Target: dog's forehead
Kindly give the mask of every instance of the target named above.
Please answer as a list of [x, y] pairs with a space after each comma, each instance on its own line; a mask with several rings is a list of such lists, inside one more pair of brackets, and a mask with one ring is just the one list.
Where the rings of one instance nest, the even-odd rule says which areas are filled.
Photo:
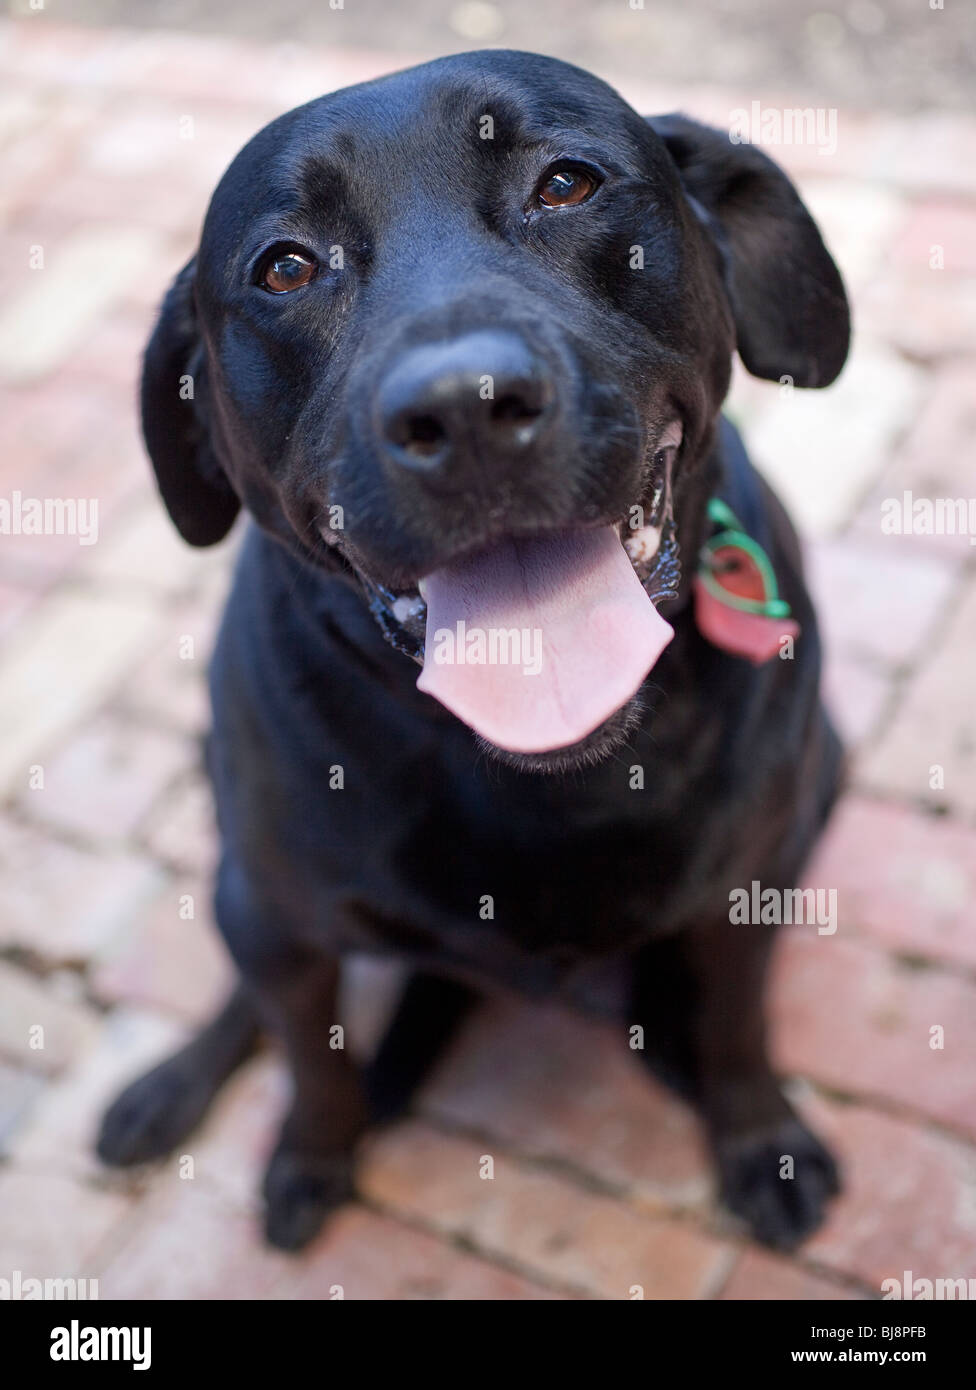
[[648, 138], [642, 121], [613, 89], [591, 74], [555, 59], [515, 52], [491, 50], [445, 58], [332, 93], [282, 116], [259, 132], [238, 154], [214, 195], [213, 205], [231, 204], [238, 216], [248, 207], [264, 209], [300, 191], [310, 165], [332, 164], [345, 180], [368, 179], [380, 168], [441, 164], [444, 168], [481, 150], [489, 153], [575, 135], [617, 143], [632, 154], [647, 148]]

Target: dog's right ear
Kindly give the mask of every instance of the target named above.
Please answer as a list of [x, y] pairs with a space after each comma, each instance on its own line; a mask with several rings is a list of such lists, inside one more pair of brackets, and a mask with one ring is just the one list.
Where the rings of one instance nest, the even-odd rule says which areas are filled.
[[650, 118], [648, 122], [669, 152], [696, 216], [720, 249], [724, 264], [726, 287], [736, 327], [738, 352], [746, 368], [755, 376], [776, 381], [788, 376], [800, 387], [826, 387], [837, 377], [847, 356], [850, 336], [850, 311], [841, 277], [811, 216], [784, 172], [755, 145], [733, 142], [727, 132], [708, 127], [679, 114]]
[[164, 300], [144, 357], [141, 387], [141, 411], [143, 435], [166, 509], [183, 538], [193, 546], [209, 546], [225, 537], [240, 508], [240, 502], [215, 455], [206, 424], [205, 356], [197, 324], [193, 288], [195, 263], [192, 259], [177, 276]]

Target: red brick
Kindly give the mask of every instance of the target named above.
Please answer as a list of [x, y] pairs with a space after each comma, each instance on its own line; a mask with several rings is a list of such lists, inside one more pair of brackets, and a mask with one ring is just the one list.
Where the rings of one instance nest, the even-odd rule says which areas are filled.
[[756, 1249], [747, 1249], [737, 1263], [729, 1280], [723, 1287], [720, 1298], [725, 1301], [824, 1301], [857, 1299], [866, 1296], [839, 1283], [831, 1281], [811, 1272], [801, 1265]]
[[[862, 288], [877, 275], [879, 266], [888, 265], [892, 241], [905, 218], [906, 200], [894, 190], [878, 182], [860, 179], [838, 178], [834, 168], [835, 156], [816, 156], [816, 165], [800, 185], [804, 201], [821, 232], [835, 262], [842, 270], [845, 286], [854, 305], [858, 304]], [[767, 151], [775, 159], [776, 151]]]
[[[179, 139], [178, 114], [175, 110], [162, 117], [154, 140], [147, 137], [144, 125], [122, 108], [95, 126], [77, 152], [69, 173], [48, 187], [35, 203], [32, 214], [44, 227], [70, 223], [81, 207], [90, 210], [87, 218], [106, 223], [144, 224], [156, 231], [180, 235], [199, 226], [206, 203], [192, 176], [196, 142]], [[98, 147], [113, 139], [117, 143], [127, 130], [141, 146], [141, 158], [131, 168], [128, 160], [117, 158], [114, 167], [99, 157]], [[139, 303], [158, 302], [177, 266], [168, 266], [162, 260], [137, 288]], [[209, 183], [211, 190], [221, 169], [214, 168]], [[165, 160], [156, 147], [161, 140], [165, 147]], [[235, 151], [229, 149], [223, 165]]]
[[[855, 1096], [883, 1098], [976, 1137], [976, 984], [938, 969], [910, 969], [872, 946], [832, 937], [812, 938], [789, 933], [808, 930], [786, 928], [775, 971], [771, 1000], [776, 1057], [783, 1072], [798, 1073]], [[945, 1028], [944, 1051], [930, 1048], [930, 1029], [937, 1024]]]
[[151, 1198], [143, 1202], [99, 1272], [99, 1297], [110, 1299], [236, 1300], [266, 1298], [274, 1284], [291, 1270], [290, 1258], [263, 1245], [253, 1217], [238, 1212], [198, 1178], [182, 1179], [175, 1174], [175, 1165], [156, 1180]]
[[98, 497], [99, 505], [99, 542], [85, 551], [87, 557], [99, 553], [99, 547], [126, 528], [132, 500], [152, 490], [151, 476], [138, 433], [137, 421], [128, 384], [112, 383], [109, 375], [105, 378], [96, 370], [73, 376], [67, 373], [52, 377], [52, 392], [59, 396], [62, 388], [77, 382], [87, 390], [104, 395], [109, 418], [103, 419], [98, 429], [77, 439], [68, 457], [60, 482], [63, 495], [75, 495], [70, 487], [78, 489], [81, 495]]
[[[921, 557], [959, 566], [969, 561], [973, 551], [968, 535], [884, 535], [881, 530], [883, 503], [891, 498], [901, 503], [906, 491], [923, 500], [970, 498], [974, 493], [974, 438], [976, 434], [976, 357], [948, 362], [933, 374], [921, 410], [908, 435], [893, 456], [888, 469], [863, 506], [857, 518], [857, 531], [882, 543], [895, 562]], [[911, 608], [915, 605], [914, 587], [898, 584], [899, 590], [911, 596]], [[892, 606], [893, 610], [903, 613], [907, 605]], [[906, 578], [915, 572], [909, 568]]]
[[429, 1300], [511, 1301], [559, 1299], [562, 1295], [509, 1271], [459, 1250], [432, 1236], [351, 1205], [336, 1214], [316, 1244], [295, 1262], [271, 1296], [291, 1300], [325, 1300], [335, 1296], [332, 1290], [341, 1289], [344, 1299], [377, 1301]]
[[332, 44], [310, 49], [291, 43], [261, 45], [157, 31], [153, 36], [155, 62], [147, 74], [146, 89], [187, 102], [219, 100], [227, 106], [244, 102], [255, 117], [255, 129], [280, 111], [338, 88], [376, 77], [411, 64], [410, 54], [358, 50]]
[[[142, 355], [155, 321], [155, 310], [124, 306], [102, 317], [89, 337], [84, 355], [68, 359], [53, 379], [59, 392], [66, 384], [82, 380], [90, 389], [93, 382], [99, 387], [108, 386], [113, 392], [118, 403], [124, 406], [133, 436], [137, 430], [136, 407]], [[139, 480], [144, 488], [150, 483], [150, 466], [140, 447], [133, 449], [133, 457], [138, 452]]]
[[118, 840], [128, 838], [166, 788], [199, 759], [199, 750], [187, 738], [100, 715], [84, 729], [73, 731], [44, 768], [44, 788], [22, 793], [21, 807], [33, 818], [86, 838]]
[[123, 1194], [101, 1190], [65, 1176], [15, 1167], [0, 1173], [0, 1207], [4, 1214], [0, 1229], [0, 1270], [7, 1279], [18, 1268], [24, 1278], [93, 1278], [98, 1275], [94, 1257], [100, 1243], [127, 1217], [131, 1204]]
[[[914, 206], [893, 247], [892, 260], [896, 266], [939, 274], [976, 273], [976, 207], [972, 203], [938, 198], [931, 198]], [[931, 264], [932, 247], [942, 247], [943, 269], [934, 269]]]
[[33, 609], [39, 598], [37, 589], [26, 584], [4, 581], [0, 581], [0, 637], [8, 637]]
[[[118, 394], [110, 388], [100, 388], [87, 381], [60, 382], [55, 391], [45, 382], [8, 389], [5, 394], [17, 408], [0, 415], [0, 433], [4, 446], [0, 483], [4, 492], [17, 487], [29, 495], [78, 495], [81, 485], [77, 475], [77, 457], [80, 444], [87, 440], [97, 440], [102, 449], [117, 427], [113, 422], [118, 413]], [[75, 484], [73, 488], [64, 486], [69, 479]]]
[[[35, 112], [26, 127], [18, 132], [16, 139], [6, 141], [4, 147], [4, 186], [0, 196], [0, 208], [4, 209], [9, 222], [14, 221], [18, 213], [27, 212], [36, 221], [35, 200], [70, 169], [82, 134], [102, 115], [104, 96], [96, 91], [76, 92], [72, 101], [63, 101], [48, 93], [39, 92], [31, 83], [36, 102]], [[4, 274], [1, 281], [5, 290], [11, 288], [11, 280]]]
[[37, 84], [67, 85], [79, 88], [100, 87], [124, 80], [138, 84], [144, 76], [148, 63], [139, 61], [139, 55], [146, 47], [150, 35], [131, 33], [121, 28], [112, 29], [90, 28], [51, 22], [47, 15], [35, 14], [5, 25], [4, 42], [0, 48], [0, 68], [21, 78], [29, 77]]
[[[170, 878], [140, 914], [130, 933], [103, 954], [91, 976], [92, 990], [100, 1000], [158, 1008], [196, 1021], [214, 1010], [230, 986], [232, 972], [229, 957], [221, 941], [211, 912], [212, 884], [193, 878]], [[192, 896], [194, 918], [184, 916], [187, 906], [182, 899]]]
[[968, 196], [976, 190], [976, 120], [959, 112], [929, 110], [915, 113], [909, 118], [890, 117], [873, 123], [866, 131], [862, 169], [870, 169], [873, 178], [912, 190]]
[[153, 57], [146, 73], [144, 89], [189, 103], [205, 99], [255, 104], [261, 88], [242, 79], [242, 73], [254, 70], [255, 46], [227, 36], [188, 34], [170, 31], [157, 31], [153, 36]]
[[895, 458], [893, 472], [896, 481], [906, 487], [913, 487], [922, 495], [952, 495], [973, 485], [972, 463], [976, 410], [973, 387], [976, 382], [976, 356], [948, 362], [936, 372], [923, 408], [913, 428]]
[[[30, 240], [44, 248], [44, 270], [28, 270], [10, 302], [0, 306], [0, 371], [5, 379], [16, 384], [38, 381], [61, 365], [70, 356], [83, 353], [88, 336], [100, 317], [122, 302], [129, 302], [151, 281], [152, 269], [164, 259], [167, 238], [159, 231], [129, 219], [88, 217], [80, 222], [61, 217], [56, 210], [37, 208]], [[89, 205], [97, 208], [96, 187], [80, 190], [89, 194]], [[32, 330], [26, 337], [21, 329], [26, 320]]]
[[[94, 1144], [103, 1111], [124, 1086], [179, 1046], [187, 1031], [171, 1019], [132, 1010], [117, 1010], [107, 1018], [95, 1046], [45, 1089], [14, 1134], [9, 1145], [14, 1161], [32, 1172], [68, 1172], [94, 1178], [103, 1184], [114, 1176], [99, 1163], [94, 1152]], [[116, 1181], [127, 1183], [124, 1176]]]
[[852, 747], [867, 740], [880, 726], [886, 706], [892, 695], [893, 679], [890, 674], [883, 674], [866, 661], [828, 648], [825, 654], [822, 682], [823, 698], [846, 744]]
[[[60, 584], [73, 580], [84, 561], [87, 547], [82, 547], [77, 537], [69, 534], [36, 536], [22, 534], [3, 538], [4, 546], [0, 556], [0, 572], [5, 580], [38, 588]], [[35, 491], [24, 496], [39, 497], [56, 497], [65, 495], [53, 493], [40, 494]], [[99, 502], [98, 524], [101, 531], [105, 518]], [[83, 494], [88, 498], [94, 494]]]
[[[80, 171], [75, 168], [58, 180], [51, 182], [34, 204], [35, 215], [41, 224], [70, 219], [80, 209], [91, 209], [87, 222], [124, 223], [146, 226], [159, 233], [178, 233], [201, 222], [206, 203], [195, 186], [177, 177], [163, 177], [153, 172], [122, 178]], [[161, 296], [154, 290], [151, 297], [157, 299]]]
[[595, 1176], [599, 1181], [628, 1189], [639, 1202], [651, 1209], [703, 1206], [712, 1186], [698, 1123], [690, 1111], [651, 1080], [628, 1047], [626, 1027], [602, 1026], [548, 1006], [498, 1003], [481, 1010], [425, 1092], [427, 1109], [455, 1124], [487, 1133], [527, 1156], [565, 1161]]
[[243, 1210], [256, 1210], [260, 1205], [260, 1188], [268, 1158], [275, 1145], [290, 1097], [290, 1078], [278, 1049], [270, 1046], [267, 1051], [247, 1063], [224, 1087], [199, 1131], [184, 1142], [183, 1151], [193, 1156], [197, 1176]]
[[181, 539], [169, 520], [149, 480], [148, 470], [139, 460], [141, 474], [137, 496], [113, 517], [113, 523], [97, 546], [88, 548], [81, 570], [83, 580], [101, 585], [129, 586], [150, 592], [176, 596], [191, 593], [203, 584], [207, 575], [223, 570], [223, 555], [190, 547]]
[[[976, 682], [976, 581], [970, 581], [964, 593], [957, 597], [938, 632], [938, 641], [912, 680], [883, 738], [862, 756], [855, 771], [858, 781], [867, 787], [957, 809], [964, 814], [976, 815], [976, 702], [973, 698]], [[929, 782], [940, 779], [931, 769], [942, 767], [944, 787], [932, 787]]]
[[215, 871], [217, 856], [217, 841], [212, 792], [209, 782], [200, 774], [186, 778], [159, 803], [149, 820], [146, 831], [146, 841], [153, 853], [170, 865], [199, 877], [210, 875]]
[[948, 277], [938, 272], [899, 276], [890, 274], [879, 276], [861, 292], [857, 308], [861, 330], [886, 340], [897, 349], [915, 359], [945, 361], [976, 352], [976, 277]]
[[[260, 107], [241, 107], [196, 95], [189, 98], [149, 92], [137, 98], [130, 92], [115, 100], [99, 123], [84, 134], [74, 163], [85, 177], [103, 180], [110, 203], [121, 217], [133, 215], [146, 222], [158, 202], [160, 189], [176, 193], [175, 206], [160, 224], [195, 236], [216, 183], [240, 148], [281, 108], [264, 102]], [[134, 191], [128, 212], [119, 197], [127, 187]], [[71, 199], [61, 199], [66, 210], [71, 210]]]
[[[360, 1188], [374, 1202], [420, 1221], [560, 1286], [606, 1298], [629, 1299], [636, 1284], [646, 1299], [684, 1299], [704, 1297], [724, 1271], [728, 1249], [684, 1224], [648, 1218], [616, 1199], [597, 1196], [553, 1174], [526, 1167], [493, 1150], [490, 1139], [480, 1143], [449, 1136], [418, 1123], [405, 1125], [372, 1143], [359, 1178]], [[493, 1178], [481, 1178], [479, 1169], [485, 1156], [493, 1158]]]
[[812, 1108], [810, 1116], [836, 1153], [842, 1166], [843, 1193], [831, 1206], [826, 1224], [804, 1247], [804, 1259], [863, 1281], [869, 1289], [880, 1295], [882, 1279], [900, 1277], [907, 1268], [922, 1277], [976, 1277], [976, 1155], [971, 1147], [919, 1128], [917, 1124], [856, 1106], [819, 1106]]
[[40, 831], [7, 821], [0, 836], [0, 943], [54, 963], [83, 961], [133, 921], [159, 885], [159, 870], [145, 858], [125, 853], [106, 853], [96, 856], [44, 836]]
[[[903, 138], [905, 118], [889, 113], [882, 114], [852, 109], [839, 109], [837, 126], [837, 150], [830, 154], [822, 154], [815, 143], [780, 144], [770, 149], [771, 154], [804, 189], [807, 180], [825, 176], [840, 180], [839, 176], [863, 182], [866, 169], [871, 169], [874, 153], [879, 145], [886, 146]], [[763, 106], [778, 106], [785, 110], [797, 105], [796, 92], [784, 89], [779, 94], [773, 93], [763, 99]], [[888, 181], [882, 185], [891, 191], [892, 183]]]
[[5, 1152], [11, 1137], [19, 1127], [33, 1102], [37, 1099], [44, 1085], [43, 1079], [35, 1073], [0, 1062], [0, 1153]]
[[[887, 536], [876, 538], [827, 542], [811, 547], [808, 560], [808, 574], [822, 632], [828, 648], [893, 667], [907, 663], [924, 653], [934, 627], [940, 622], [954, 588], [954, 574], [934, 553], [928, 559], [917, 554], [897, 553]], [[910, 594], [910, 603], [892, 603], [894, 593]]]
[[111, 535], [126, 501], [137, 488], [146, 489], [148, 473], [136, 440], [134, 407], [126, 390], [123, 411], [119, 410], [119, 389], [86, 377], [59, 377], [22, 390], [15, 414], [19, 425], [11, 428], [0, 466], [0, 492], [8, 496], [16, 489], [25, 497], [95, 499], [98, 505], [98, 531], [96, 543], [83, 545], [74, 535], [13, 535], [4, 537], [0, 561], [6, 574], [58, 577], [90, 560]]
[[971, 908], [976, 894], [976, 831], [947, 818], [923, 814], [908, 807], [850, 796], [838, 808], [808, 873], [809, 882], [836, 887], [843, 920], [844, 935], [852, 928], [869, 933], [891, 949], [936, 961], [976, 968], [976, 925]]
[[[192, 598], [173, 602], [163, 616], [152, 649], [126, 680], [118, 695], [119, 706], [160, 727], [168, 727], [198, 733], [209, 724], [210, 713], [206, 674], [227, 581], [222, 576], [214, 588], [206, 587]], [[184, 659], [181, 655], [185, 638], [192, 639], [194, 654], [193, 659]]]
[[809, 391], [776, 389], [768, 407], [747, 433], [752, 460], [777, 492], [805, 536], [831, 534], [847, 525], [866, 493], [885, 469], [896, 443], [912, 421], [926, 386], [925, 374], [881, 342], [867, 338], [860, 341], [839, 380], [826, 398]]
[[22, 625], [7, 649], [7, 660], [0, 670], [0, 724], [5, 732], [0, 748], [0, 787], [4, 793], [30, 790], [37, 779], [36, 770], [71, 728], [88, 719], [149, 647], [158, 623], [158, 607], [147, 594], [64, 587], [41, 604], [32, 623]]
[[7, 1059], [43, 1072], [56, 1073], [87, 1050], [98, 1033], [98, 1016], [73, 995], [75, 991], [56, 987], [58, 982], [49, 978], [44, 980], [0, 961], [0, 997], [4, 1001], [0, 1019], [0, 1051]]

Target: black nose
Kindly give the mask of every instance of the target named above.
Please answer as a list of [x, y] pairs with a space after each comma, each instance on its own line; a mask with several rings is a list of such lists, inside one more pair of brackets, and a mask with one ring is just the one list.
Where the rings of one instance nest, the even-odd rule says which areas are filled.
[[378, 423], [387, 453], [393, 462], [433, 481], [462, 481], [472, 467], [514, 464], [542, 436], [551, 418], [556, 389], [548, 368], [514, 332], [483, 331], [414, 348], [399, 358], [380, 385], [377, 400]]

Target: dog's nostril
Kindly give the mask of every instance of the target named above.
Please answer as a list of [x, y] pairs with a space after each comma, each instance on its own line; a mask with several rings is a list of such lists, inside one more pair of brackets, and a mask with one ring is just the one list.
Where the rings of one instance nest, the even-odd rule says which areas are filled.
[[428, 485], [454, 485], [482, 466], [502, 466], [519, 456], [524, 459], [548, 427], [556, 397], [556, 380], [546, 363], [513, 331], [483, 330], [416, 346], [400, 354], [379, 383], [371, 415], [388, 464], [423, 476]]
[[405, 451], [415, 456], [424, 458], [433, 456], [442, 450], [447, 440], [447, 433], [441, 422], [431, 415], [415, 415], [406, 420], [403, 433], [402, 446]]

